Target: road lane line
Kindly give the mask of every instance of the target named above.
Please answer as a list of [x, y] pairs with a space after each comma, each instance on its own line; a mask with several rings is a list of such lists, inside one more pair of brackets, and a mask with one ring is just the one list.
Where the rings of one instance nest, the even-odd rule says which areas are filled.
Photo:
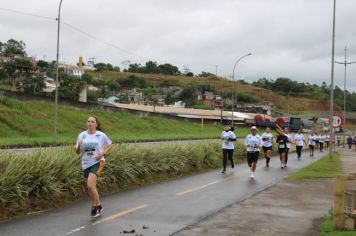
[[218, 180], [204, 185], [193, 188], [180, 192], [175, 195], [180, 196], [190, 193], [197, 191], [212, 185], [217, 184], [219, 183], [230, 179], [234, 177], [232, 176], [228, 176], [230, 177], [225, 177], [224, 179]]
[[84, 226], [80, 226], [82, 227], [79, 227], [70, 231], [65, 234], [65, 235], [69, 235], [75, 233], [75, 232], [79, 232], [81, 230], [87, 228]]
[[141, 205], [134, 208], [132, 208], [128, 210], [120, 212], [104, 218], [103, 219], [91, 224], [94, 226], [101, 223], [113, 220], [126, 215], [139, 210], [145, 208], [149, 206], [151, 204], [143, 204], [145, 205]]

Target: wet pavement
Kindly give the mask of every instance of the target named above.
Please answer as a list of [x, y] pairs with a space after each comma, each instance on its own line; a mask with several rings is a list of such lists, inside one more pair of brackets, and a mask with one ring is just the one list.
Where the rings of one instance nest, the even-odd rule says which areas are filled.
[[[277, 184], [259, 193], [244, 201], [234, 204], [207, 218], [182, 230], [174, 235], [181, 236], [192, 236], [199, 235], [210, 236], [216, 235], [261, 236], [318, 236], [320, 224], [322, 223], [324, 218], [332, 207], [333, 201], [333, 180], [329, 179], [323, 180], [287, 180]], [[342, 163], [342, 172], [346, 174], [356, 172], [356, 151], [344, 148], [338, 149]]]
[[[258, 167], [255, 180], [249, 179], [249, 170], [246, 164], [238, 165], [233, 169], [228, 169], [227, 174], [221, 174], [219, 169], [196, 175], [146, 186], [102, 197], [104, 212], [103, 216], [95, 221], [89, 219], [90, 205], [88, 201], [77, 202], [63, 208], [38, 215], [26, 217], [12, 221], [0, 223], [0, 229], [1, 235], [21, 236], [26, 235], [34, 235], [39, 236], [46, 235], [103, 235], [107, 236], [116, 235], [160, 235], [165, 236], [180, 232], [176, 235], [189, 235], [178, 231], [209, 216], [213, 216], [222, 209], [247, 199], [251, 200], [250, 196], [267, 189], [265, 197], [272, 199], [268, 208], [263, 205], [256, 205], [255, 213], [261, 215], [263, 211], [273, 207], [272, 203], [286, 204], [297, 196], [284, 194], [284, 189], [295, 188], [299, 184], [291, 185], [282, 184], [281, 195], [286, 197], [285, 199], [275, 198], [268, 194], [272, 186], [280, 182], [291, 173], [311, 163], [320, 158], [319, 152], [314, 158], [305, 157], [298, 161], [295, 154], [290, 154], [288, 169], [280, 169], [278, 158], [272, 158], [270, 168], [265, 168], [261, 159]], [[235, 225], [238, 220], [242, 222], [248, 210], [229, 225]], [[258, 227], [257, 220], [253, 220], [250, 226]], [[287, 215], [292, 213], [280, 211], [280, 215]], [[308, 197], [301, 190], [298, 195]], [[234, 233], [222, 235], [241, 235]], [[293, 219], [288, 223], [294, 223]], [[239, 206], [242, 212], [243, 208]], [[268, 226], [262, 228], [268, 229]]]

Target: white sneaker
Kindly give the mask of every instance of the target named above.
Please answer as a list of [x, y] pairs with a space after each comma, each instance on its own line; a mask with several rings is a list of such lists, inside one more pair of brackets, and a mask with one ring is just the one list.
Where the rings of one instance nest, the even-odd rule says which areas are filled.
[[253, 172], [251, 172], [250, 177], [251, 179], [255, 179], [253, 178], [255, 177]]

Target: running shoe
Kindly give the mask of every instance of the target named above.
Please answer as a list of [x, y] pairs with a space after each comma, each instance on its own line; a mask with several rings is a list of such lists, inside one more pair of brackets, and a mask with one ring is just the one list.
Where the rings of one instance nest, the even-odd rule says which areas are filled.
[[103, 213], [103, 208], [100, 204], [98, 207], [97, 205], [97, 214], [101, 215], [102, 211]]
[[90, 218], [91, 216], [91, 218], [95, 218], [97, 214], [97, 207], [92, 207], [91, 212]]
[[253, 172], [251, 172], [250, 177], [251, 179], [255, 179], [253, 178], [255, 177]]
[[226, 171], [224, 168], [221, 173], [224, 173], [222, 174], [226, 173]]

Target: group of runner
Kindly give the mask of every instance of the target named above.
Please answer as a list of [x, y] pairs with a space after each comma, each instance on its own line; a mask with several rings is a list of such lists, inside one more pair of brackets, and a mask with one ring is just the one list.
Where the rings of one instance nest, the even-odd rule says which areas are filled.
[[[247, 155], [247, 163], [250, 169], [250, 178], [255, 178], [255, 173], [261, 146], [263, 151], [265, 160], [265, 164], [267, 168], [269, 167], [271, 158], [273, 153], [273, 148], [274, 136], [269, 127], [266, 128], [264, 133], [260, 136], [257, 132], [258, 130], [256, 126], [252, 126], [249, 133], [245, 139], [245, 143]], [[290, 135], [288, 127], [283, 129], [277, 129], [277, 136], [275, 140], [276, 141], [281, 165], [281, 169], [285, 169], [287, 166], [289, 152], [291, 145], [295, 143], [298, 161], [302, 156], [302, 149], [307, 143], [304, 135], [300, 129], [294, 136]], [[234, 148], [233, 142], [236, 141], [236, 136], [232, 130], [230, 125], [226, 124], [220, 138], [223, 140], [222, 148], [223, 152], [223, 168], [222, 173], [226, 173], [227, 160], [229, 159], [232, 168], [234, 168], [233, 154]], [[328, 135], [318, 135], [314, 133], [308, 136], [308, 142], [310, 150], [310, 157], [313, 157], [314, 153], [314, 149], [317, 144], [321, 152], [324, 147], [324, 143], [326, 144], [325, 148], [329, 146], [330, 139]]]
[[310, 157], [313, 157], [314, 155], [314, 150], [316, 149], [320, 151], [321, 152], [328, 149], [330, 144], [330, 138], [329, 134], [318, 134], [314, 132], [312, 132], [308, 137], [308, 142], [310, 153]]

